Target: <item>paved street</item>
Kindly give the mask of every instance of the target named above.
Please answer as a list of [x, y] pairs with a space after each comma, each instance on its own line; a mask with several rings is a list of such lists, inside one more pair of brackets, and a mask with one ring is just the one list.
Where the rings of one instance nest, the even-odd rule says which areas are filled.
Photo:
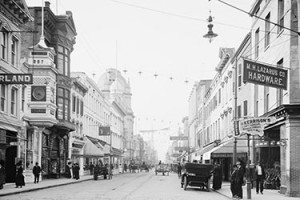
[[163, 199], [170, 200], [174, 199], [178, 200], [183, 199], [200, 199], [205, 197], [205, 200], [211, 200], [216, 199], [220, 200], [228, 198], [212, 191], [212, 192], [201, 191], [198, 189], [191, 188], [186, 191], [180, 188], [179, 180], [175, 174], [170, 174], [170, 176], [155, 175], [153, 172], [145, 173], [147, 172], [140, 172], [142, 173], [126, 174], [116, 176], [111, 180], [100, 180], [96, 181], [92, 180], [79, 183], [47, 189], [13, 195], [10, 196], [0, 197], [1, 199], [10, 200], [65, 200], [78, 199], [82, 200], [101, 199], [110, 199], [117, 200], [117, 199], [128, 200], [135, 199], [133, 200]]

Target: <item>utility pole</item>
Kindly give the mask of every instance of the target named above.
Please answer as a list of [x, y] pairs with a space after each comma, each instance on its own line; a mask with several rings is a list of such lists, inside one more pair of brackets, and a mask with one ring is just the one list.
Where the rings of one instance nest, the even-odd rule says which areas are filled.
[[234, 134], [233, 151], [233, 166], [237, 161], [237, 140], [236, 138], [238, 134], [238, 121], [237, 98], [237, 89], [238, 85], [237, 80], [238, 82], [237, 77], [238, 77], [237, 75], [238, 71], [237, 66], [237, 57], [235, 58], [234, 75]]

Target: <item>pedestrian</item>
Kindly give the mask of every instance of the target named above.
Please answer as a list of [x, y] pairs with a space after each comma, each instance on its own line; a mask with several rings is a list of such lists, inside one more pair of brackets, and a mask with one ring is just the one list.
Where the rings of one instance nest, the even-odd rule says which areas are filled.
[[265, 177], [265, 171], [263, 167], [261, 166], [260, 162], [257, 162], [257, 164], [255, 168], [256, 184], [256, 193], [258, 194], [260, 190], [260, 193], [263, 194], [263, 185]]
[[72, 163], [70, 162], [68, 162], [66, 166], [66, 177], [68, 178], [72, 178], [73, 177], [72, 172]]
[[238, 161], [237, 164], [237, 169], [236, 186], [236, 194], [238, 199], [243, 199], [243, 191], [242, 187], [244, 184], [244, 175], [245, 171], [243, 166], [242, 165], [240, 161]]
[[233, 165], [233, 170], [231, 174], [230, 185], [230, 187], [232, 195], [233, 198], [237, 198], [237, 178], [238, 170], [237, 165]]
[[218, 190], [221, 189], [222, 181], [222, 169], [220, 164], [219, 163], [215, 163], [213, 171], [213, 188], [214, 190]]
[[178, 178], [182, 177], [181, 176], [182, 171], [182, 167], [180, 162], [178, 162], [177, 170]]
[[127, 172], [127, 164], [125, 162], [124, 167], [124, 172]]
[[94, 167], [94, 165], [91, 161], [89, 166], [90, 172], [90, 174], [93, 175]]
[[33, 170], [34, 178], [34, 183], [38, 183], [39, 182], [39, 178], [41, 170], [40, 165], [39, 167], [38, 162], [36, 162], [35, 167], [34, 165], [32, 172]]
[[76, 180], [80, 179], [79, 178], [79, 174], [80, 168], [78, 163], [75, 163], [74, 168], [74, 175]]
[[16, 176], [15, 181], [16, 187], [17, 189], [20, 185], [20, 188], [22, 188], [22, 186], [25, 186], [24, 176], [23, 174], [23, 170], [22, 161], [19, 161], [16, 166]]
[[76, 179], [75, 178], [75, 169], [76, 163], [72, 163], [74, 164], [71, 164], [71, 170], [72, 178]]
[[5, 184], [5, 174], [4, 161], [2, 160], [0, 160], [0, 190], [3, 189], [3, 185]]

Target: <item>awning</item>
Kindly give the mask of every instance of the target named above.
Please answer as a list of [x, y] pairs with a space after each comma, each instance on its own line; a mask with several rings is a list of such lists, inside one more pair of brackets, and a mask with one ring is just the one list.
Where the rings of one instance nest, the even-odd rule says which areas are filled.
[[92, 156], [96, 157], [95, 156], [99, 157], [104, 156], [104, 148], [99, 141], [100, 140], [89, 136], [84, 136], [87, 138], [85, 147], [84, 148], [84, 156]]
[[10, 125], [0, 124], [0, 129], [6, 130], [14, 132], [18, 132], [18, 131], [14, 126]]
[[[227, 141], [212, 149], [203, 154], [203, 160], [209, 160], [214, 157], [232, 157], [233, 153], [233, 149], [234, 141], [233, 139], [229, 139], [231, 140]], [[247, 153], [248, 148], [247, 147], [247, 140], [237, 140], [237, 154], [243, 154]]]
[[197, 151], [196, 150], [197, 155], [201, 155], [200, 156], [209, 151], [215, 147], [215, 143], [212, 143], [202, 148], [201, 150]]

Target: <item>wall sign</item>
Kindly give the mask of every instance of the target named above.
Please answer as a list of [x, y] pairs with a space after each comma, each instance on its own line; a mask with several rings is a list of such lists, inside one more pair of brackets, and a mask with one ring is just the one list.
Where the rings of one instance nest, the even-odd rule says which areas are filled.
[[33, 78], [32, 74], [18, 74], [4, 73], [6, 74], [1, 73], [0, 76], [0, 84], [33, 84]]
[[286, 90], [287, 88], [287, 81], [288, 71], [285, 69], [277, 67], [273, 67], [269, 65], [259, 63], [251, 61], [244, 59], [244, 66], [243, 81], [246, 82], [262, 85], [277, 88]]

